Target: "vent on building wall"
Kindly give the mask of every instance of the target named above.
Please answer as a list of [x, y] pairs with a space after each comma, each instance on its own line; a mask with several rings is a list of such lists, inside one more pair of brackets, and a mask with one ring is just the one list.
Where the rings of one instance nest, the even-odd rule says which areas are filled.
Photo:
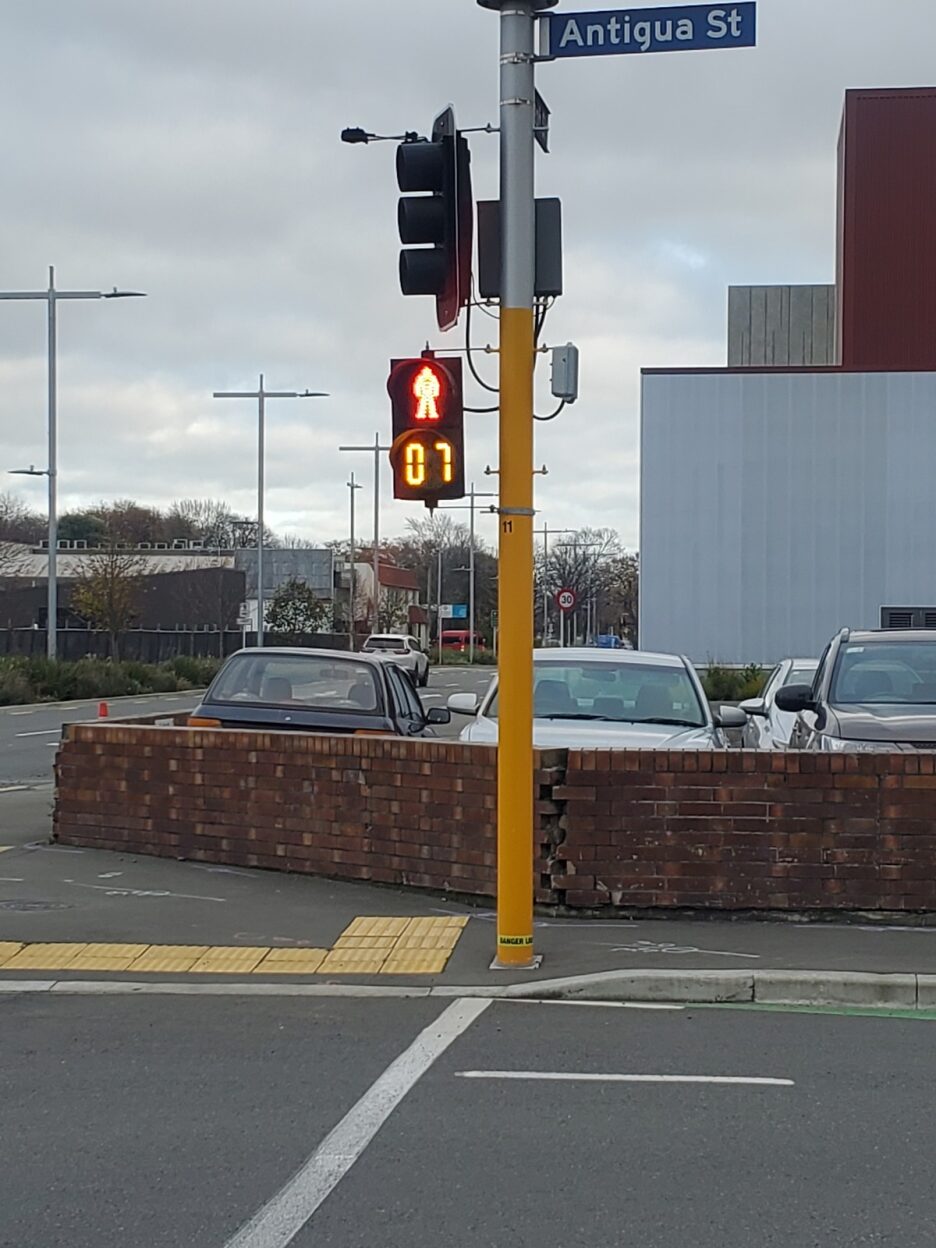
[[914, 607], [881, 607], [881, 628], [886, 629], [936, 629], [936, 608]]

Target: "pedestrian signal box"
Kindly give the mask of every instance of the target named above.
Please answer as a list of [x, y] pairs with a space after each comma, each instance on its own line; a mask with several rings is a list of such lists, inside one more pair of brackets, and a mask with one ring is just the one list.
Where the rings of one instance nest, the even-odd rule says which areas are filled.
[[461, 359], [447, 357], [444, 361], [429, 355], [392, 361], [388, 386], [392, 407], [393, 437], [390, 455], [394, 478], [394, 498], [425, 502], [430, 508], [443, 500], [459, 499], [465, 496], [463, 383]]

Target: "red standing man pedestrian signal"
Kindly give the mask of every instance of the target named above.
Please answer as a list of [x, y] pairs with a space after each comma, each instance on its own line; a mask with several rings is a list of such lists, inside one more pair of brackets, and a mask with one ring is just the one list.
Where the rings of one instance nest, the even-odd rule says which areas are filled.
[[424, 366], [417, 375], [413, 383], [413, 394], [418, 403], [415, 415], [416, 422], [425, 421], [437, 422], [440, 418], [438, 403], [442, 392], [442, 388], [438, 373], [428, 366]]
[[394, 475], [394, 497], [424, 502], [433, 508], [439, 501], [462, 498], [465, 492], [462, 380], [462, 362], [456, 358], [436, 359], [432, 354], [392, 361], [388, 387], [392, 405], [393, 437], [390, 457]]

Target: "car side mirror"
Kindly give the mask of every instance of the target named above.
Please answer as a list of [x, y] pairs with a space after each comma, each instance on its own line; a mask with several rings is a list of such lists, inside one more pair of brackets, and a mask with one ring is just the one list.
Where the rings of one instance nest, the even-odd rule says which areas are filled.
[[451, 723], [451, 713], [449, 709], [441, 707], [432, 707], [427, 711], [426, 718], [427, 725], [441, 725]]
[[477, 713], [480, 703], [478, 696], [472, 693], [457, 693], [450, 696], [447, 704], [449, 711], [458, 714], [473, 716]]
[[778, 690], [775, 696], [775, 704], [780, 710], [791, 713], [797, 713], [807, 710], [815, 709], [815, 704], [812, 692], [812, 686], [803, 684], [804, 685], [789, 685]]
[[743, 728], [747, 722], [747, 715], [740, 707], [722, 706], [714, 717], [715, 726], [725, 729], [736, 729]]
[[753, 717], [767, 717], [767, 711], [766, 704], [763, 698], [752, 698], [741, 702], [738, 707], [746, 716]]

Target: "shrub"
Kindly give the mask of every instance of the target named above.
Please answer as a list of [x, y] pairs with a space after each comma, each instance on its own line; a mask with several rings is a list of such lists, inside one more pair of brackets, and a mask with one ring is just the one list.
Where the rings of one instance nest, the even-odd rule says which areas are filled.
[[754, 663], [742, 669], [730, 669], [715, 663], [711, 663], [702, 675], [702, 684], [711, 703], [736, 702], [759, 696], [765, 683], [766, 672]]
[[157, 665], [133, 661], [123, 662], [91, 658], [74, 661], [51, 661], [45, 658], [11, 657], [0, 659], [0, 705], [19, 705], [47, 701], [93, 700], [154, 693], [169, 693], [207, 686], [220, 666], [219, 660], [182, 657]]

